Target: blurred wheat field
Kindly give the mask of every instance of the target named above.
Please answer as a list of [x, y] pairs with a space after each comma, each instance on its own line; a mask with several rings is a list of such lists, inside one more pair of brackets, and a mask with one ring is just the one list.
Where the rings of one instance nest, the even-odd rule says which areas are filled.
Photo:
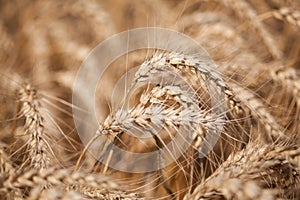
[[[173, 0], [147, 0], [136, 1], [122, 0], [106, 1], [102, 0], [58, 1], [0, 0], [0, 199], [192, 199], [300, 199], [300, 71], [300, 0]], [[200, 58], [185, 54], [183, 50], [176, 52], [159, 54], [155, 51], [129, 53], [129, 57], [117, 60], [105, 75], [102, 88], [97, 88], [97, 114], [104, 127], [100, 128], [115, 145], [132, 152], [149, 152], [162, 148], [177, 134], [186, 137], [177, 128], [182, 125], [193, 131], [193, 144], [177, 159], [162, 169], [145, 173], [132, 173], [115, 170], [99, 162], [88, 153], [76, 130], [72, 113], [72, 102], [73, 84], [81, 63], [98, 44], [114, 34], [133, 28], [153, 26], [169, 28], [185, 34], [197, 41], [208, 53], [215, 64], [222, 80], [206, 69]], [[141, 78], [157, 76], [150, 71], [161, 70], [162, 74], [171, 70], [183, 76], [195, 93], [189, 94], [183, 85], [166, 86], [150, 84], [136, 93], [129, 111], [120, 117], [111, 111], [110, 97], [117, 81], [127, 69], [140, 66], [148, 73], [135, 75], [137, 83]], [[220, 104], [226, 105], [224, 126], [216, 144], [206, 157], [200, 157], [201, 150], [211, 130], [219, 128], [218, 116], [212, 116], [208, 86], [225, 99]], [[146, 140], [140, 140], [132, 137], [123, 130], [145, 128], [151, 131], [154, 124], [163, 128], [158, 135]], [[135, 167], [131, 160], [112, 154], [110, 159], [120, 160], [129, 168]], [[184, 112], [189, 117], [187, 122], [179, 121], [178, 116]], [[191, 123], [200, 117], [204, 120], [197, 124]], [[162, 165], [168, 159], [163, 157], [158, 162]], [[85, 133], [90, 136], [96, 133]]]

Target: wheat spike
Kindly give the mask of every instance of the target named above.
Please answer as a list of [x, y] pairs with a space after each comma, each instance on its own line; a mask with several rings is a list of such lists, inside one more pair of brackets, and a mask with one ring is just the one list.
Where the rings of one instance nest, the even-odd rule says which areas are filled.
[[273, 16], [277, 19], [281, 20], [285, 20], [291, 24], [296, 26], [296, 27], [300, 28], [300, 12], [291, 8], [287, 7], [283, 7], [278, 10], [273, 11]]
[[290, 117], [291, 121], [295, 121], [295, 133], [290, 134], [293, 135], [297, 135], [298, 131], [298, 123], [300, 119], [299, 111], [300, 105], [300, 84], [299, 77], [297, 71], [293, 68], [288, 68], [280, 67], [279, 69], [270, 71], [271, 77], [277, 82], [285, 89], [284, 94], [291, 96], [292, 99], [295, 103], [295, 114]]
[[94, 187], [90, 187], [85, 185], [73, 185], [67, 188], [68, 191], [74, 191], [78, 192], [83, 195], [84, 195], [85, 198], [95, 199], [103, 199], [107, 200], [111, 199], [118, 200], [116, 199], [129, 200], [142, 200], [143, 198], [138, 197], [138, 194], [136, 193], [129, 193], [129, 194], [124, 191], [118, 190], [108, 190], [98, 189]]
[[[237, 95], [243, 102], [245, 106], [251, 110], [252, 115], [256, 120], [260, 122], [260, 123], [265, 129], [267, 133], [267, 138], [271, 139], [272, 141], [276, 141], [280, 139], [284, 139], [288, 138], [284, 135], [284, 127], [283, 127], [277, 123], [276, 118], [266, 110], [266, 107], [260, 99], [252, 93], [245, 88], [242, 87], [237, 85], [231, 84], [233, 85], [232, 87]], [[260, 136], [263, 137], [262, 133], [260, 130]]]
[[82, 173], [80, 172], [72, 173], [72, 170], [66, 169], [49, 168], [42, 171], [38, 171], [34, 169], [25, 171], [24, 170], [14, 171], [10, 171], [9, 175], [3, 183], [3, 189], [7, 191], [26, 188], [34, 188], [38, 187], [43, 188], [46, 184], [50, 184], [52, 187], [56, 186], [65, 188], [64, 187], [78, 184], [79, 185], [85, 185], [83, 186], [99, 189], [99, 191], [107, 191], [114, 190], [118, 189], [118, 185], [107, 177], [99, 175]]
[[[155, 126], [166, 130], [171, 138], [176, 132], [182, 135], [181, 137], [186, 138], [191, 137], [193, 140], [193, 148], [202, 153], [203, 144], [210, 135], [216, 135], [216, 132], [220, 131], [222, 126], [225, 122], [220, 115], [211, 113], [212, 108], [203, 99], [201, 103], [199, 100], [204, 97], [202, 90], [194, 91], [180, 88], [185, 88], [185, 84], [180, 81], [179, 85], [168, 85], [148, 86], [140, 96], [139, 101], [135, 103], [132, 108], [126, 108], [123, 103], [117, 111], [110, 114], [110, 116], [105, 120], [104, 125], [100, 132], [112, 136], [112, 142], [122, 134], [135, 129], [139, 131], [143, 130], [151, 132], [154, 138], [158, 136], [158, 139], [154, 139], [158, 148], [161, 148], [164, 143], [165, 137], [155, 135]], [[219, 99], [218, 106], [227, 103], [230, 108], [225, 108], [225, 112], [230, 112], [235, 116], [239, 117], [244, 114], [244, 110], [232, 91], [222, 80], [214, 69], [207, 63], [194, 56], [190, 56], [177, 53], [168, 54], [164, 53], [154, 56], [150, 60], [143, 63], [137, 72], [127, 95], [130, 96], [135, 87], [138, 83], [149, 82], [151, 84], [150, 80], [159, 77], [154, 75], [164, 72], [164, 80], [172, 79], [171, 72], [174, 71], [181, 74], [185, 80], [193, 86], [197, 88], [201, 82], [206, 82], [205, 86], [219, 95], [223, 95], [225, 99]], [[181, 133], [178, 127], [185, 126], [188, 135], [183, 135], [187, 133]], [[178, 167], [183, 169], [175, 159], [173, 162], [177, 163]], [[176, 154], [176, 152], [169, 152], [171, 156]], [[175, 133], [171, 132], [169, 128], [174, 131]], [[129, 98], [125, 96], [125, 100]]]
[[[195, 91], [199, 90], [199, 82], [205, 82], [208, 92], [215, 92], [209, 95], [217, 95], [226, 98], [229, 108], [236, 116], [243, 116], [245, 111], [243, 110], [239, 100], [235, 96], [230, 87], [223, 81], [214, 67], [213, 64], [206, 60], [202, 60], [196, 56], [190, 56], [175, 52], [167, 55], [161, 54], [148, 61], [143, 64], [139, 70], [136, 75], [136, 81], [144, 81], [151, 78], [155, 74], [160, 72], [165, 69], [173, 69], [177, 73], [182, 74], [190, 84], [196, 87]], [[220, 102], [220, 106], [225, 102]]]
[[79, 193], [74, 191], [66, 191], [62, 189], [57, 187], [49, 189], [46, 189], [42, 191], [40, 187], [37, 187], [31, 190], [30, 195], [27, 199], [28, 200], [40, 200], [44, 199], [51, 200], [58, 200], [56, 199], [63, 200], [79, 200], [85, 198], [83, 199], [87, 199], [89, 198], [85, 197]]
[[65, 188], [57, 187], [52, 187], [48, 189], [45, 189], [41, 191], [41, 187], [36, 187], [32, 189], [28, 198], [26, 199], [31, 200], [53, 199], [54, 200], [59, 199], [63, 200], [84, 199], [92, 199], [115, 200], [142, 200], [142, 198], [138, 198], [136, 194], [128, 194], [122, 191], [113, 190], [111, 189], [109, 190], [86, 186], [85, 184], [75, 184], [69, 186]]
[[256, 200], [254, 199], [263, 200], [271, 200], [275, 199], [274, 194], [271, 190], [264, 189], [259, 186], [259, 182], [243, 180], [235, 178], [222, 178], [221, 176], [217, 178], [202, 185], [201, 190], [199, 186], [196, 191], [191, 195], [185, 196], [184, 200], [209, 199], [235, 199]]
[[[41, 172], [33, 170], [25, 172], [16, 172], [5, 181], [4, 184], [5, 189], [8, 190], [27, 187], [31, 188], [30, 193], [28, 199], [32, 200], [37, 199], [82, 199], [95, 199], [95, 198], [108, 200], [111, 199], [123, 199], [129, 200], [140, 199], [136, 193], [127, 194], [126, 192], [119, 190], [120, 189], [119, 185], [111, 180], [107, 177], [101, 175], [89, 174], [82, 173], [78, 172], [71, 174], [72, 170], [64, 169], [50, 168]], [[48, 188], [43, 189], [45, 184], [49, 184]]]
[[[298, 147], [284, 146], [279, 146], [273, 145], [269, 146], [260, 144], [249, 143], [245, 149], [236, 154], [231, 155], [219, 168], [215, 173], [204, 182], [196, 187], [195, 191], [191, 195], [187, 195], [187, 199], [198, 199], [203, 196], [203, 197], [211, 195], [223, 196], [227, 199], [235, 198], [240, 199], [276, 199], [276, 195], [283, 195], [287, 197], [290, 195], [294, 197], [300, 194], [296, 191], [299, 187], [299, 169], [295, 162], [295, 159], [300, 156], [300, 151]], [[268, 189], [271, 184], [275, 189]], [[280, 174], [275, 175], [279, 170], [281, 170]], [[247, 184], [249, 188], [243, 186], [243, 184]], [[251, 187], [253, 191], [248, 190]], [[246, 166], [245, 163], [249, 163]]]
[[21, 88], [18, 92], [18, 100], [21, 105], [20, 112], [20, 116], [25, 118], [25, 122], [24, 127], [25, 133], [28, 137], [28, 141], [26, 143], [30, 160], [29, 167], [33, 167], [37, 169], [44, 169], [48, 168], [50, 162], [50, 158], [49, 143], [46, 138], [45, 131], [44, 122], [44, 118], [41, 114], [41, 104], [38, 98], [36, 89], [33, 88], [30, 84], [26, 84], [25, 86]]

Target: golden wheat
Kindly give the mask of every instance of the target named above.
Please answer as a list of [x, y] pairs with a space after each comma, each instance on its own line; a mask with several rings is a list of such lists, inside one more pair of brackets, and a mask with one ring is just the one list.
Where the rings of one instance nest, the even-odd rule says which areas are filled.
[[[143, 1], [116, 0], [113, 4], [102, 0], [58, 1], [2, 0], [0, 4], [0, 187], [0, 199], [223, 199], [300, 199], [300, 135], [299, 131], [300, 85], [299, 81], [300, 47], [300, 18], [299, 11], [300, 1], [256, 0], [166, 1], [161, 0]], [[71, 104], [73, 84], [80, 65], [96, 45], [113, 34], [127, 29], [152, 25], [171, 28], [184, 33], [192, 38], [207, 50], [212, 60], [187, 52], [188, 47], [171, 52], [156, 50], [150, 58], [151, 51], [129, 53], [125, 59], [116, 60], [104, 75], [102, 88], [98, 88], [96, 103], [101, 124], [97, 133], [84, 132], [94, 137], [85, 148], [73, 121], [72, 109], [82, 109]], [[133, 173], [139, 161], [115, 152], [112, 145], [133, 153], [158, 152], [157, 161], [145, 160], [144, 170], [157, 163], [158, 169], [151, 172]], [[123, 73], [135, 66], [139, 66], [132, 80], [127, 82], [123, 102], [109, 102], [110, 95], [116, 83]], [[88, 150], [96, 145], [103, 147], [94, 158]], [[117, 162], [129, 172], [118, 171], [109, 166]], [[211, 151], [205, 152], [217, 135], [218, 139]], [[190, 145], [185, 149], [180, 148], [190, 140]], [[79, 119], [85, 122], [89, 126], [89, 119]], [[103, 163], [97, 158], [105, 158]], [[149, 137], [138, 138], [145, 135]]]

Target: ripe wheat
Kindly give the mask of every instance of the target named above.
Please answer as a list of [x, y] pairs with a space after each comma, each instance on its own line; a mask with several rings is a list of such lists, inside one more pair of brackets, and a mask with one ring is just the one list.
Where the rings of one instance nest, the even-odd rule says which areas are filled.
[[[299, 81], [300, 45], [300, 28], [299, 1], [256, 0], [174, 1], [143, 1], [116, 0], [114, 5], [101, 0], [73, 1], [0, 1], [0, 183], [0, 199], [186, 199], [300, 199], [300, 135], [299, 131], [300, 85]], [[172, 52], [157, 50], [149, 57], [150, 51], [128, 53], [124, 63], [121, 59], [111, 64], [112, 69], [103, 74], [103, 88], [98, 88], [96, 103], [101, 124], [97, 133], [84, 132], [94, 137], [86, 147], [79, 137], [72, 114], [72, 109], [83, 109], [72, 104], [72, 90], [77, 71], [85, 58], [97, 44], [115, 33], [131, 28], [153, 26], [171, 27], [188, 35], [206, 49], [212, 60], [187, 52], [188, 46]], [[155, 171], [140, 173], [130, 173], [137, 168], [138, 161], [127, 155], [123, 157], [112, 149], [113, 145], [129, 152], [142, 153], [158, 152], [157, 160], [146, 160], [142, 166], [145, 170], [154, 165], [159, 166]], [[108, 101], [114, 86], [120, 76], [135, 66], [139, 66], [132, 80], [127, 80], [123, 99], [117, 103]], [[125, 166], [128, 172], [119, 171], [110, 166], [115, 163]], [[87, 150], [99, 146], [96, 158]], [[90, 125], [88, 119], [81, 119], [84, 127]], [[92, 98], [86, 95], [82, 101]], [[98, 159], [104, 158], [101, 163]]]

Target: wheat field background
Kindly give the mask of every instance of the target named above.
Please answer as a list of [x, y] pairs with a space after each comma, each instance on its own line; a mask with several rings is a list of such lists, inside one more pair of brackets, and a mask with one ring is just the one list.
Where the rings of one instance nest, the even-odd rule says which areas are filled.
[[[106, 1], [98, 0], [60, 1], [0, 0], [0, 199], [165, 199], [243, 199], [247, 200], [300, 199], [300, 27], [300, 0], [142, 0], [138, 1], [122, 0]], [[177, 134], [184, 136], [177, 128], [185, 125], [194, 134], [192, 145], [178, 158], [169, 165], [153, 172], [137, 173], [122, 172], [111, 168], [90, 155], [77, 133], [71, 109], [81, 109], [72, 104], [73, 84], [81, 63], [98, 44], [114, 34], [133, 28], [153, 26], [168, 28], [185, 34], [197, 41], [209, 54], [222, 80], [206, 69], [201, 59], [187, 54], [183, 51], [159, 54], [155, 51], [135, 52], [114, 62], [103, 78], [103, 86], [96, 91], [99, 121], [103, 122], [100, 130], [107, 135], [107, 139], [120, 147], [132, 152], [149, 152], [162, 148]], [[110, 99], [114, 86], [126, 69], [141, 65], [147, 58], [150, 63], [144, 75], [136, 74], [137, 82], [142, 77], [153, 77], [151, 69], [160, 69], [164, 74], [170, 69], [181, 75], [196, 92], [188, 94], [180, 84], [169, 87], [151, 84], [135, 93], [130, 110], [123, 119], [112, 112]], [[202, 147], [210, 131], [218, 127], [218, 116], [212, 115], [208, 86], [224, 98], [220, 104], [226, 105], [222, 132], [212, 151], [204, 157], [200, 156]], [[131, 137], [126, 131], [130, 128], [148, 128], [151, 132], [154, 125], [163, 127], [158, 135], [143, 141]], [[118, 157], [112, 153], [107, 161], [118, 159], [130, 168], [134, 168], [134, 161], [127, 158]], [[187, 122], [179, 121], [178, 116], [183, 112], [190, 114]], [[197, 117], [204, 118], [198, 125], [191, 122]], [[161, 157], [159, 164], [165, 163], [167, 158]], [[159, 62], [163, 62], [163, 68], [157, 67]], [[96, 133], [85, 133], [90, 136]]]

